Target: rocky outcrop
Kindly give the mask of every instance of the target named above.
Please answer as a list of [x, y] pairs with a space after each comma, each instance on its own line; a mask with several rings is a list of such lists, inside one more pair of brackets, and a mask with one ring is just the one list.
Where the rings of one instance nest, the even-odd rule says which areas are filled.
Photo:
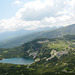
[[55, 50], [52, 50], [50, 54], [51, 54], [51, 57], [47, 58], [46, 61], [50, 60], [56, 56], [58, 59], [63, 55], [68, 53], [69, 52], [65, 50], [60, 52], [59, 52]]
[[33, 59], [35, 59], [38, 53], [38, 51], [33, 52], [29, 52], [28, 50], [29, 56], [30, 58], [32, 55]]

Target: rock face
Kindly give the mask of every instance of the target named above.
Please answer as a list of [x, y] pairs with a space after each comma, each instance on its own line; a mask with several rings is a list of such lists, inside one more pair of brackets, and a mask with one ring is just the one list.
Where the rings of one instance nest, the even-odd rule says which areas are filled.
[[39, 41], [36, 43], [45, 43], [49, 42], [49, 40], [45, 40], [43, 41]]
[[40, 61], [40, 58], [36, 58], [38, 59], [35, 59], [35, 63], [36, 62]]
[[29, 50], [27, 52], [29, 55], [29, 57], [33, 57], [33, 59], [35, 59], [38, 53], [38, 51], [32, 52]]
[[56, 56], [58, 59], [63, 55], [68, 53], [68, 51], [64, 50], [65, 51], [57, 52], [56, 50], [52, 50], [50, 54], [51, 54], [51, 57], [47, 58], [46, 61], [50, 60]]
[[[53, 49], [50, 53], [51, 56], [47, 58], [46, 56], [46, 61], [50, 60], [56, 56], [58, 59], [65, 54], [68, 54], [68, 52], [69, 51], [65, 50], [59, 52]], [[40, 59], [37, 59], [39, 54], [41, 53], [38, 51], [39, 50], [33, 51], [28, 50], [27, 52], [29, 57], [33, 57], [32, 58], [36, 60], [34, 61], [40, 61]]]

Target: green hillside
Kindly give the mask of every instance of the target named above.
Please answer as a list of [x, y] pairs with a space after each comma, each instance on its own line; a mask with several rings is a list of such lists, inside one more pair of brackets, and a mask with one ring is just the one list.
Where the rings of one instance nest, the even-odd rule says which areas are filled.
[[62, 37], [64, 35], [69, 34], [73, 35], [71, 34], [75, 34], [75, 24], [72, 25], [58, 29], [54, 30], [50, 31], [52, 30], [48, 31], [50, 30], [46, 31], [43, 31], [39, 32], [26, 35], [25, 35], [11, 39], [12, 40], [5, 40], [2, 42], [0, 42], [0, 48], [9, 48], [16, 47], [22, 45], [22, 44], [33, 40], [37, 38], [41, 38], [39, 37], [44, 38], [50, 38], [48, 39], [53, 38]]
[[30, 65], [25, 66], [25, 65], [20, 66], [22, 65], [5, 64], [0, 64], [0, 70], [1, 68], [0, 73], [3, 75], [11, 75], [9, 74], [16, 75], [14, 74], [19, 75], [75, 75], [72, 73], [75, 73], [75, 35], [66, 35], [64, 36], [62, 37], [64, 38], [60, 38], [52, 39], [42, 38], [36, 39], [30, 42], [26, 43], [19, 47], [8, 49], [0, 49], [0, 59], [15, 57], [29, 57], [34, 59], [35, 61], [34, 63], [29, 66]]

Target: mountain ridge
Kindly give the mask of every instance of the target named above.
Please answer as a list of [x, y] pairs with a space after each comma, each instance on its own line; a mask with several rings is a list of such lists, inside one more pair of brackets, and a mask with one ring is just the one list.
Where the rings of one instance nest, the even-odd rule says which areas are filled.
[[63, 37], [63, 35], [65, 35], [70, 34], [71, 36], [71, 34], [74, 35], [75, 35], [75, 24], [74, 24], [72, 25], [71, 25], [57, 29], [53, 30], [43, 31], [39, 32], [35, 33], [37, 32], [31, 34], [25, 35], [15, 38], [14, 39], [5, 41], [0, 43], [0, 48], [9, 48], [16, 47], [22, 45], [22, 44], [33, 40], [37, 38], [50, 38], [48, 39], [53, 38]]

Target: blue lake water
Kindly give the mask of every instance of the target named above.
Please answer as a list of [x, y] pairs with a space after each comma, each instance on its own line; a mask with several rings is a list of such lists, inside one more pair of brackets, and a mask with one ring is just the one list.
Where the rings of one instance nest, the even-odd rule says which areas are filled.
[[0, 63], [8, 63], [17, 64], [21, 64], [26, 65], [31, 64], [35, 61], [33, 59], [24, 57], [14, 57], [16, 58], [11, 58], [0, 60]]

